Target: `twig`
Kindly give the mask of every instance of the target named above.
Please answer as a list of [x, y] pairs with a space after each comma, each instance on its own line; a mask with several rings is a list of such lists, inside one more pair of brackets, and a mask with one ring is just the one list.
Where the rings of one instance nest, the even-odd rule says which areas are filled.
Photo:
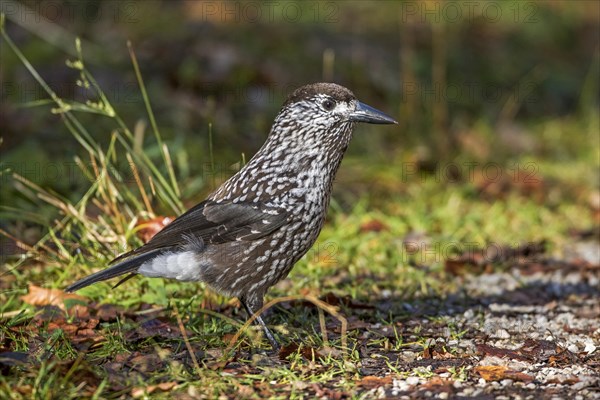
[[187, 336], [187, 334], [180, 315], [176, 304], [174, 308], [175, 315], [177, 319], [179, 328], [181, 332], [186, 346], [188, 351], [189, 352], [197, 374], [200, 379], [202, 378], [201, 371], [200, 367], [192, 347]]
[[320, 308], [318, 308], [319, 321], [320, 327], [322, 334], [322, 339], [324, 347], [329, 345], [328, 341], [328, 337], [327, 333], [326, 326], [325, 318], [323, 310]]
[[6, 312], [0, 314], [0, 320], [7, 319], [17, 316], [21, 314], [25, 314], [29, 312], [29, 310], [27, 309], [21, 309], [23, 310], [18, 310]]

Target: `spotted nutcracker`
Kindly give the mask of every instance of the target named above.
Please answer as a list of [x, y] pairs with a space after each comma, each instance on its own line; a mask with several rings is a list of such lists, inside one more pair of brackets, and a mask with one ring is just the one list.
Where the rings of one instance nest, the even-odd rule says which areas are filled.
[[[261, 308], [266, 291], [288, 275], [293, 266], [313, 245], [324, 223], [335, 176], [352, 136], [355, 123], [391, 124], [396, 122], [391, 117], [358, 101], [350, 90], [333, 83], [317, 83], [300, 87], [291, 94], [276, 117], [267, 140], [247, 165], [223, 184], [204, 201], [190, 209], [161, 230], [146, 244], [116, 258], [109, 267], [82, 279], [69, 286], [66, 291], [75, 291], [91, 284], [126, 274], [125, 280], [135, 274], [151, 277], [173, 278], [182, 281], [202, 281], [221, 294], [238, 297], [250, 315]], [[260, 316], [256, 318], [274, 348], [279, 346]]]

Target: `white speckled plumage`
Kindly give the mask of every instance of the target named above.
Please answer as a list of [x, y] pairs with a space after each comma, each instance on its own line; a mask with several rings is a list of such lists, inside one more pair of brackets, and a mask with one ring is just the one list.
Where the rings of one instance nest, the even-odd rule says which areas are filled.
[[290, 95], [275, 119], [267, 140], [246, 166], [223, 184], [203, 202], [189, 210], [158, 233], [145, 245], [117, 258], [113, 266], [85, 278], [68, 287], [71, 292], [92, 283], [121, 275], [138, 273], [146, 276], [171, 278], [184, 281], [195, 280], [203, 281], [222, 293], [238, 297], [249, 310], [261, 308], [266, 290], [287, 275], [293, 266], [313, 245], [324, 223], [334, 178], [351, 139], [354, 122], [395, 123], [390, 117], [357, 101], [353, 93], [338, 84], [318, 83], [299, 88]]

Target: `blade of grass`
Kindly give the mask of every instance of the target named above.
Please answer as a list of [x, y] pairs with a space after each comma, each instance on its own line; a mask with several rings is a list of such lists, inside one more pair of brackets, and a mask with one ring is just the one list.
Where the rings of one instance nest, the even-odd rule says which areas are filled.
[[[144, 102], [154, 134], [158, 144], [159, 148], [163, 148], [163, 143], [154, 115], [139, 66], [131, 41], [128, 41], [127, 44], [130, 55], [138, 83]], [[168, 168], [169, 176], [171, 180], [171, 184], [177, 196], [180, 197], [180, 192], [171, 163], [168, 162], [168, 151], [165, 146], [163, 156], [164, 161]]]
[[208, 127], [209, 149], [209, 156], [211, 169], [210, 173], [211, 173], [212, 180], [211, 185], [212, 185], [212, 189], [216, 189], [215, 164], [214, 166], [213, 142], [212, 129], [212, 123], [209, 123]]
[[[42, 87], [55, 103], [59, 107], [54, 112], [63, 115], [65, 123], [70, 131], [82, 146], [97, 155], [101, 153], [101, 149], [77, 118], [70, 112], [72, 109], [70, 105], [56, 94], [39, 74], [10, 38], [6, 32], [2, 22], [1, 32], [2, 36], [12, 50], [34, 78]], [[183, 209], [178, 193], [179, 190], [177, 186], [173, 187], [167, 182], [145, 153], [141, 153], [135, 154], [132, 150], [132, 146], [123, 138], [119, 137], [121, 144], [135, 156], [137, 163], [148, 168], [168, 195], [163, 194], [160, 196], [176, 213], [181, 213]], [[114, 109], [92, 75], [86, 70], [82, 60], [80, 58], [79, 64], [73, 63], [83, 73], [85, 77], [91, 84], [100, 98], [104, 107], [106, 115], [114, 119], [130, 140], [133, 140], [133, 136], [120, 117], [115, 113]], [[75, 41], [79, 56], [81, 57], [80, 46], [80, 41]], [[84, 108], [80, 108], [79, 111], [87, 111], [88, 107]], [[159, 145], [163, 143], [158, 134]], [[171, 168], [169, 175], [174, 175]]]
[[150, 202], [146, 192], [142, 184], [139, 173], [130, 153], [129, 152], [126, 156], [133, 174], [135, 180], [141, 195], [146, 208], [151, 215], [155, 214], [153, 210]]

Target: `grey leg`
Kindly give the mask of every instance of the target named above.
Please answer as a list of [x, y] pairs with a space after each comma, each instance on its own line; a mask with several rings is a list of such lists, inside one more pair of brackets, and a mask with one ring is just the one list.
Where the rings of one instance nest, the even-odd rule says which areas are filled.
[[[255, 322], [260, 325], [264, 332], [273, 349], [278, 352], [280, 350], [280, 346], [267, 326], [260, 315], [256, 317]], [[249, 317], [253, 315], [254, 313], [253, 309], [250, 307], [249, 302], [244, 299], [239, 299], [247, 312]], [[261, 307], [256, 308], [260, 309]]]

